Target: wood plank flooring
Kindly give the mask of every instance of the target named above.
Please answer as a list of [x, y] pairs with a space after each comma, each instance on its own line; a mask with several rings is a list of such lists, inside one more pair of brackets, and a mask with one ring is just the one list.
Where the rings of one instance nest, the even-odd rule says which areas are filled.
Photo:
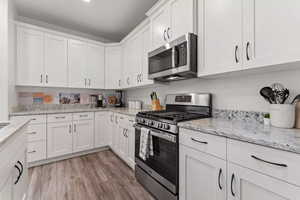
[[28, 194], [29, 196], [28, 200], [155, 200], [151, 196], [136, 180], [134, 176], [134, 172], [122, 161], [109, 150], [84, 156], [75, 158], [46, 165], [36, 167], [29, 169], [29, 179], [30, 181]]

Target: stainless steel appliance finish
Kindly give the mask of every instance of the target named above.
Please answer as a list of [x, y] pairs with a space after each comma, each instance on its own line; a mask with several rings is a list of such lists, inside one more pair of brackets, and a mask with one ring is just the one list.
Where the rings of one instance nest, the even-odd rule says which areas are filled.
[[[179, 140], [177, 123], [181, 121], [211, 117], [211, 94], [188, 93], [190, 94], [177, 94], [167, 95], [166, 100], [166, 110], [160, 111], [141, 112], [137, 114], [135, 128], [135, 146], [136, 176], [137, 180], [150, 192], [159, 200], [178, 200], [179, 168]], [[149, 156], [145, 160], [141, 158], [139, 154], [140, 148], [140, 140], [143, 128], [149, 129], [149, 137], [152, 137], [153, 149], [153, 155]]]
[[197, 35], [189, 33], [153, 51], [148, 54], [149, 66], [149, 78], [159, 81], [169, 81], [180, 80], [190, 78], [197, 77]]

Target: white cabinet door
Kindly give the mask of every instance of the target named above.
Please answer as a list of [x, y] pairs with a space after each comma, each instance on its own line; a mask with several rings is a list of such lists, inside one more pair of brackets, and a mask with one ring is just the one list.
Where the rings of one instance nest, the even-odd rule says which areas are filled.
[[105, 54], [103, 46], [88, 44], [87, 47], [87, 74], [88, 80], [87, 87], [95, 89], [104, 89], [105, 79], [105, 65], [104, 58]]
[[12, 188], [13, 184], [12, 177], [9, 177], [5, 183], [3, 184], [5, 185], [1, 185], [0, 188], [0, 200], [13, 200], [13, 196], [11, 195], [13, 195]]
[[[300, 2], [292, 0], [280, 1], [272, 1], [272, 3], [267, 0], [244, 0], [244, 45], [245, 51], [244, 55], [245, 65], [248, 67], [255, 67], [278, 64], [292, 62], [300, 60], [300, 53], [299, 49], [300, 41], [300, 30], [298, 26], [300, 19], [299, 11], [300, 7]], [[247, 56], [247, 50], [248, 52], [248, 59]]]
[[171, 39], [169, 40], [173, 40], [178, 38], [188, 33], [196, 33], [196, 26], [194, 22], [196, 22], [196, 15], [197, 17], [196, 10], [197, 10], [196, 3], [198, 1], [192, 0], [172, 0], [170, 3], [170, 8], [171, 24], [169, 32], [167, 29], [167, 35], [169, 35]]
[[149, 74], [148, 69], [149, 68], [148, 61], [148, 54], [150, 51], [151, 44], [150, 35], [150, 27], [148, 26], [142, 33], [142, 66], [141, 73], [139, 79], [140, 77], [140, 84], [143, 85], [153, 84], [154, 83], [153, 80], [149, 80], [148, 77]]
[[194, 200], [198, 199], [205, 200], [226, 200], [226, 161], [220, 159], [210, 155], [195, 150], [180, 144], [179, 170], [180, 168], [179, 177], [180, 182], [179, 187], [180, 200]]
[[26, 153], [25, 148], [21, 150], [16, 158], [15, 165], [16, 166], [21, 170], [21, 174], [16, 168], [17, 167], [14, 168], [13, 179], [14, 182], [13, 187], [13, 200], [25, 200], [27, 194], [29, 178], [28, 177], [28, 170], [26, 157]]
[[228, 165], [228, 200], [252, 200], [256, 199], [269, 200], [298, 200], [300, 195], [300, 188], [295, 186], [271, 177], [256, 172], [230, 163]]
[[202, 58], [204, 52], [204, 63], [201, 64], [199, 68], [199, 76], [204, 75], [222, 73], [241, 69], [243, 61], [242, 60], [242, 12], [242, 1], [228, 0], [203, 0], [198, 2], [199, 4], [199, 13], [204, 13], [204, 15], [199, 15], [198, 21], [200, 29], [199, 32], [200, 37], [204, 34], [204, 41], [199, 43], [199, 49], [204, 43], [205, 50], [199, 50], [199, 58]]
[[40, 86], [44, 84], [45, 77], [44, 76], [44, 33], [36, 30], [18, 27], [17, 32], [17, 85]]
[[129, 41], [130, 45], [129, 54], [129, 64], [126, 70], [130, 71], [129, 72], [129, 79], [128, 86], [130, 87], [134, 87], [138, 85], [139, 83], [139, 76], [141, 72], [142, 66], [142, 42], [143, 38], [141, 33], [138, 33], [136, 36]]
[[153, 50], [158, 48], [165, 44], [168, 40], [167, 32], [170, 27], [170, 19], [169, 8], [168, 6], [164, 6], [164, 7], [152, 16], [151, 17], [151, 41], [152, 47], [151, 49]]
[[47, 34], [45, 36], [45, 84], [46, 86], [57, 87], [66, 87], [68, 84], [68, 77], [67, 50], [68, 52], [67, 45], [67, 39], [59, 36]]
[[123, 46], [123, 50], [122, 48], [123, 54], [123, 67], [122, 80], [122, 86], [125, 88], [129, 88], [132, 76], [131, 78], [131, 69], [129, 67], [132, 63], [132, 43], [131, 45], [130, 41], [126, 41], [126, 42]]
[[109, 113], [105, 112], [99, 112], [95, 113], [95, 147], [102, 147], [111, 145], [111, 136], [110, 126], [109, 128], [111, 122], [108, 120], [110, 120], [110, 116]]
[[64, 122], [60, 123], [48, 123], [47, 130], [47, 148], [48, 158], [51, 158], [63, 155], [72, 153], [73, 136], [72, 133], [72, 123], [70, 122]]
[[87, 81], [86, 54], [86, 43], [79, 41], [73, 40], [69, 40], [68, 50], [68, 54], [69, 74], [69, 86], [75, 88], [86, 88], [88, 79]]
[[133, 128], [133, 124], [128, 124], [132, 126], [127, 127], [126, 134], [125, 132], [128, 142], [127, 142], [128, 144], [128, 151], [127, 160], [130, 167], [134, 169], [135, 165], [135, 129]]
[[116, 89], [121, 88], [121, 84], [122, 64], [122, 48], [119, 46], [115, 47], [107, 47], [105, 50], [105, 85], [106, 89]]
[[74, 121], [73, 124], [74, 127], [73, 132], [73, 152], [78, 152], [91, 149], [94, 147], [94, 121], [92, 120], [82, 120], [80, 121]]
[[121, 126], [119, 126], [118, 133], [118, 137], [119, 143], [118, 141], [119, 152], [118, 150], [119, 155], [125, 162], [127, 161], [128, 149], [128, 140], [125, 134], [126, 134], [126, 130], [127, 130], [125, 127]]

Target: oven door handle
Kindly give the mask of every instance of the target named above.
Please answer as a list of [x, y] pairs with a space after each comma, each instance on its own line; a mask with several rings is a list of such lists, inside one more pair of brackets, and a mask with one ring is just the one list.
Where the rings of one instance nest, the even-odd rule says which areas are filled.
[[[150, 128], [147, 127], [147, 129], [151, 130], [150, 131], [150, 135], [153, 136], [166, 140], [170, 142], [175, 143], [177, 142], [176, 135], [174, 135], [161, 131]], [[134, 128], [139, 129], [140, 129], [143, 127], [137, 124], [136, 125], [135, 123]]]

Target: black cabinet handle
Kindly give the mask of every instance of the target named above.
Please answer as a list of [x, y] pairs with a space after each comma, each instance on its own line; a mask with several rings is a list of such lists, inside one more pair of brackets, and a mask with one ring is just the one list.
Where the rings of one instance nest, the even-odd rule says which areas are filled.
[[222, 170], [220, 167], [218, 178], [218, 182], [219, 188], [221, 191], [223, 188], [221, 184], [221, 180]]
[[247, 42], [246, 49], [246, 57], [249, 62], [250, 59], [249, 52], [250, 42]]
[[196, 139], [192, 138], [191, 139], [192, 141], [203, 144], [208, 144], [208, 142], [200, 141]]
[[[23, 173], [24, 168], [22, 163], [19, 161], [18, 161], [16, 165], [14, 167], [18, 170], [19, 174], [16, 181], [14, 182], [15, 186], [19, 181]], [[21, 166], [21, 170], [19, 167], [17, 164], [18, 164]]]
[[267, 161], [263, 159], [257, 157], [253, 155], [251, 155], [252, 158], [265, 163], [277, 166], [284, 167], [288, 167], [288, 165], [284, 164], [278, 163]]
[[234, 198], [236, 194], [234, 193], [233, 188], [233, 181], [235, 180], [235, 176], [236, 175], [232, 174], [231, 179], [231, 193]]
[[235, 59], [236, 63], [239, 63], [239, 60], [237, 55], [238, 49], [239, 48], [237, 44], [235, 47]]

